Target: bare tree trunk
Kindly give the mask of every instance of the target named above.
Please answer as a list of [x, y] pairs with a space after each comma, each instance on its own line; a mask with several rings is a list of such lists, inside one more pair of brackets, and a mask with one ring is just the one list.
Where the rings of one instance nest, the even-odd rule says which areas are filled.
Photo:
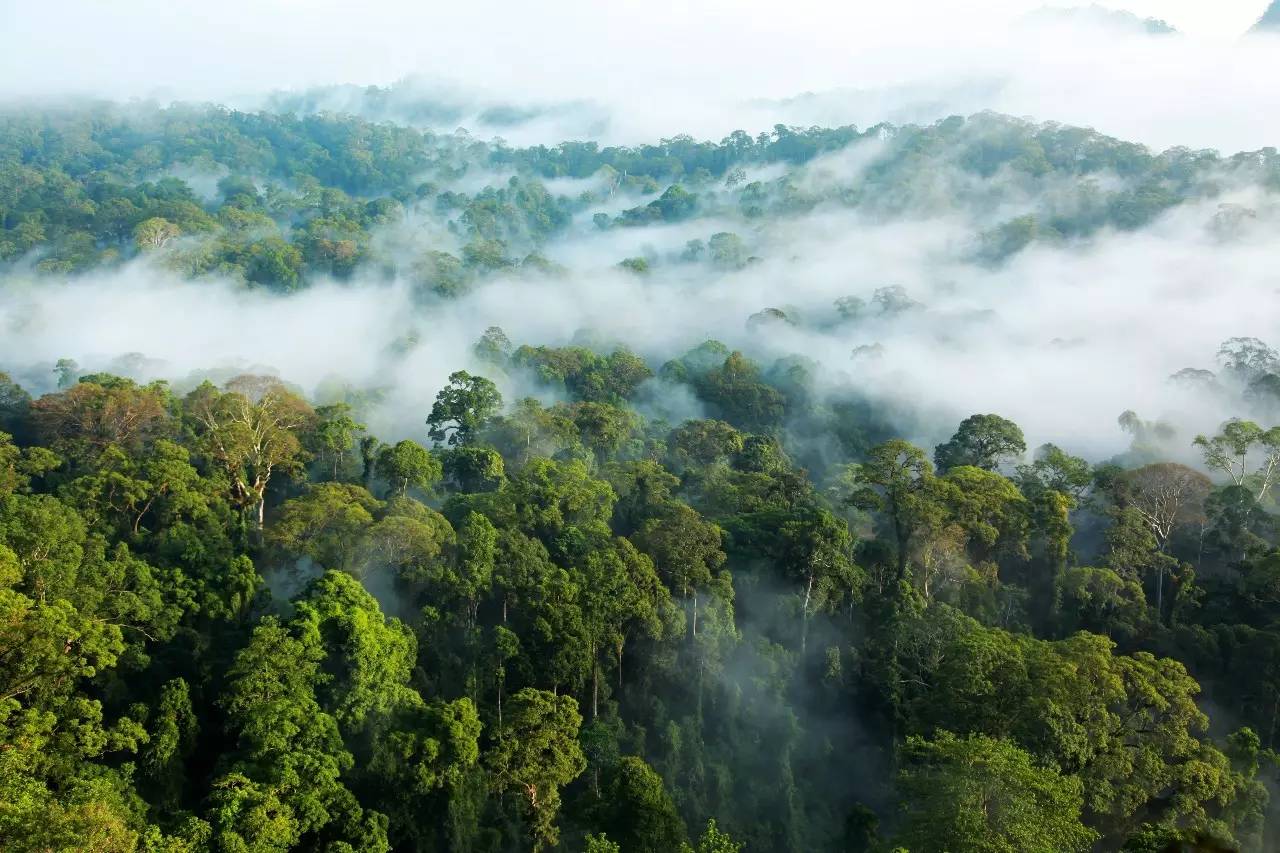
[[141, 520], [149, 510], [155, 501], [155, 496], [152, 496], [147, 502], [140, 512], [136, 516], [133, 526], [133, 533], [136, 534], [139, 532]]
[[1207, 523], [1202, 523], [1200, 527], [1197, 552], [1196, 569], [1197, 575], [1201, 571], [1202, 565], [1204, 542], [1207, 527]]
[[806, 587], [802, 618], [802, 656], [807, 652], [807, 632], [811, 595], [814, 582], [814, 575], [810, 573]]
[[904, 580], [907, 564], [907, 556], [908, 535], [897, 512], [897, 507], [893, 507], [891, 515], [897, 548], [897, 581]]
[[599, 667], [598, 662], [593, 662], [592, 707], [592, 712], [591, 716], [593, 721], [597, 718], [598, 714], [599, 673]]
[[1157, 588], [1157, 611], [1158, 623], [1163, 623], [1163, 581], [1165, 570], [1163, 563], [1159, 567], [1158, 571]]
[[703, 709], [703, 689], [705, 666], [705, 660], [702, 655], [699, 655], [698, 681], [697, 684], [697, 716], [700, 724], [703, 716], [702, 707]]

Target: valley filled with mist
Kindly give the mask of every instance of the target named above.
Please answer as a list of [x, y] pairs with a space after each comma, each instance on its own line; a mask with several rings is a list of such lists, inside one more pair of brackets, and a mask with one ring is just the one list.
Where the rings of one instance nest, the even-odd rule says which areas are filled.
[[[181, 13], [129, 1], [108, 21], [89, 3], [1, 8], [0, 106], [0, 849], [17, 851], [602, 853], [1264, 851], [1280, 847], [1280, 121], [1280, 4], [1226, 4], [1223, 22], [1190, 4], [1042, 8], [1009, 0], [909, 21], [894, 12], [767, 24], [777, 9], [551, 4], [547, 17], [489, 2], [440, 16], [430, 57], [405, 40], [420, 11], [380, 2], [357, 21], [322, 1], [308, 18], [286, 3], [209, 13], [254, 15], [239, 38], [203, 36]], [[506, 21], [487, 62], [452, 38], [482, 31], [486, 14]], [[300, 28], [269, 64], [255, 45], [294, 23]], [[127, 61], [88, 63], [105, 37]], [[68, 23], [59, 49], [45, 32], [59, 10]]]

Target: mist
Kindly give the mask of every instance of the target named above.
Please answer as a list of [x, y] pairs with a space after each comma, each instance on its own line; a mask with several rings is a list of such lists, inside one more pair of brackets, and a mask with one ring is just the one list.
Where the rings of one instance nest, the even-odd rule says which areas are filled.
[[[472, 129], [521, 144], [587, 137], [631, 143], [682, 133], [714, 139], [740, 127], [756, 133], [777, 123], [828, 124], [924, 121], [986, 109], [1088, 126], [1149, 145], [1250, 149], [1273, 143], [1280, 129], [1280, 95], [1271, 84], [1280, 71], [1276, 37], [1243, 35], [1266, 8], [1266, 0], [1243, 0], [1214, 4], [1145, 0], [1105, 5], [1134, 14], [1044, 15], [1043, 9], [1088, 5], [999, 0], [961, 6], [937, 2], [838, 9], [806, 0], [779, 17], [762, 5], [723, 2], [594, 4], [571, 0], [526, 7], [491, 1], [446, 7], [382, 0], [362, 7], [360, 14], [329, 0], [222, 3], [196, 21], [178, 8], [151, 0], [101, 4], [62, 0], [46, 4], [10, 3], [0, 10], [0, 98], [21, 99], [80, 96], [220, 101], [250, 107], [270, 104], [273, 91], [305, 95], [294, 107], [351, 111], [365, 108], [358, 87], [413, 79], [393, 99], [379, 99], [373, 117]], [[1178, 33], [1154, 36], [1140, 25], [1142, 15], [1167, 20]], [[60, 50], [44, 50], [39, 34], [58, 32]], [[310, 87], [334, 85], [349, 89], [305, 96]]]
[[[1247, 188], [1232, 196], [1181, 206], [1137, 232], [1106, 231], [1085, 242], [1032, 246], [995, 268], [972, 260], [974, 233], [985, 224], [961, 212], [888, 220], [833, 206], [748, 229], [711, 218], [673, 225], [600, 231], [584, 223], [545, 247], [545, 254], [564, 269], [547, 275], [501, 274], [461, 298], [416, 305], [406, 281], [362, 278], [317, 284], [294, 295], [278, 295], [219, 280], [187, 281], [146, 260], [53, 283], [12, 281], [0, 294], [0, 362], [35, 391], [50, 388], [56, 360], [71, 357], [86, 371], [110, 369], [188, 387], [203, 375], [272, 372], [317, 396], [345, 387], [385, 389], [384, 401], [369, 417], [385, 438], [421, 437], [432, 398], [455, 369], [492, 370], [476, 363], [470, 347], [489, 326], [499, 325], [516, 344], [566, 345], [583, 333], [632, 348], [655, 368], [707, 339], [718, 339], [764, 363], [796, 353], [817, 363], [816, 386], [823, 395], [856, 392], [914, 417], [900, 424], [906, 436], [931, 446], [971, 412], [996, 411], [1022, 425], [1032, 446], [1049, 440], [1098, 460], [1118, 452], [1130, 441], [1115, 420], [1126, 409], [1177, 425], [1187, 440], [1233, 414], [1167, 378], [1183, 367], [1213, 368], [1218, 344], [1232, 336], [1269, 337], [1277, 326], [1280, 275], [1268, 261], [1278, 215], [1275, 203]], [[665, 259], [688, 242], [730, 227], [741, 230], [757, 261], [731, 272], [703, 264], [660, 262], [644, 276], [618, 269], [617, 260], [646, 251]], [[872, 306], [876, 289], [900, 286], [920, 307], [899, 313], [868, 312], [855, 322], [841, 321], [833, 301], [853, 295]], [[1208, 226], [1226, 199], [1257, 209], [1247, 229], [1226, 242]], [[516, 376], [496, 376], [508, 398], [541, 391]], [[767, 307], [780, 309], [792, 320], [756, 327], [747, 319]], [[857, 347], [877, 347], [879, 358], [854, 357]], [[821, 175], [846, 158], [808, 167]]]

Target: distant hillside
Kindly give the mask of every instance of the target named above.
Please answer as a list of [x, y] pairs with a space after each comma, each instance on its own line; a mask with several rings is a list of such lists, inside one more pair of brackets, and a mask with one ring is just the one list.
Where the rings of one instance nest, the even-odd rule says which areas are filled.
[[1177, 29], [1162, 19], [1150, 18], [1142, 18], [1129, 11], [1108, 9], [1097, 5], [1062, 8], [1045, 8], [1027, 15], [1028, 19], [1100, 24], [1141, 32], [1152, 35], [1168, 35], [1177, 33]]
[[1280, 0], [1274, 0], [1251, 30], [1254, 32], [1280, 32]]

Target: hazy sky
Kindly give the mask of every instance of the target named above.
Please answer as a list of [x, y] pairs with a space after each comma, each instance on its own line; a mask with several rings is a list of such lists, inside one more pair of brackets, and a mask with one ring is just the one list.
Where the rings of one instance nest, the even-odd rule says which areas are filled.
[[778, 117], [742, 110], [745, 101], [811, 92], [857, 92], [831, 114], [798, 119], [874, 122], [884, 117], [914, 119], [912, 93], [918, 90], [932, 112], [990, 109], [1085, 124], [1156, 145], [1186, 144], [1233, 148], [1258, 147], [1280, 136], [1280, 51], [1272, 44], [1248, 47], [1238, 38], [1265, 9], [1268, 0], [1134, 0], [1101, 4], [1166, 19], [1188, 34], [1172, 41], [1129, 36], [1121, 44], [1084, 32], [1010, 25], [1035, 9], [1088, 3], [993, 0], [983, 2], [833, 3], [828, 0], [612, 0], [423, 2], [419, 0], [225, 0], [216, 4], [155, 0], [0, 0], [0, 98], [72, 93], [237, 101], [274, 89], [333, 83], [386, 84], [411, 74], [450, 82], [511, 101], [589, 99], [605, 105], [617, 116], [611, 132], [630, 139], [683, 132], [711, 135], [740, 127], [757, 131]]
[[[1125, 9], [1141, 16], [1163, 19], [1185, 32], [1207, 36], [1237, 36], [1249, 28], [1261, 15], [1268, 5], [1268, 0], [1182, 0], [1133, 0], [1129, 2], [1116, 2], [1099, 2], [1098, 5], [1116, 9]], [[1061, 2], [1052, 5], [1069, 5]]]
[[[767, 63], [768, 45], [809, 59], [801, 67], [827, 64], [835, 51], [864, 48], [874, 41], [930, 40], [941, 33], [958, 43], [992, 25], [1047, 6], [1086, 6], [1061, 0], [984, 0], [968, 3], [934, 0], [905, 3], [832, 3], [825, 0], [796, 0], [783, 4], [768, 0], [544, 0], [532, 3], [507, 0], [446, 3], [417, 0], [226, 0], [216, 4], [161, 0], [1, 0], [0, 5], [0, 73], [6, 93], [65, 89], [102, 90], [139, 95], [166, 88], [217, 93], [236, 87], [260, 88], [327, 82], [383, 83], [413, 72], [448, 75], [460, 71], [500, 80], [502, 68], [487, 67], [507, 55], [510, 65], [541, 59], [540, 76], [556, 76], [564, 68], [592, 67], [600, 74], [622, 71], [625, 64], [647, 65], [649, 71], [677, 70], [694, 59], [685, 51], [695, 49], [728, 61], [728, 73]], [[1106, 0], [1099, 5], [1162, 18], [1198, 38], [1234, 38], [1244, 32], [1266, 7], [1268, 0]]]

